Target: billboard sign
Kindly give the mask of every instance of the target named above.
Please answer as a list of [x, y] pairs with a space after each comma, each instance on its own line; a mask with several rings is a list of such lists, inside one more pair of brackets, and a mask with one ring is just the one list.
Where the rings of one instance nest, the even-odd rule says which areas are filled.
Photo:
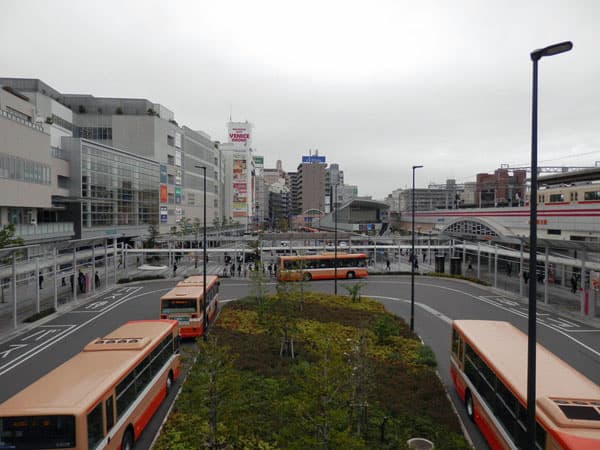
[[177, 187], [175, 189], [175, 203], [177, 204], [181, 204], [181, 188]]
[[168, 210], [167, 206], [160, 206], [160, 223], [167, 223], [168, 221]]
[[230, 143], [234, 144], [234, 148], [247, 148], [251, 147], [251, 130], [252, 126], [250, 123], [244, 122], [239, 123], [235, 122], [229, 122], [228, 127], [228, 135]]
[[165, 184], [161, 184], [160, 187], [160, 202], [163, 203], [167, 203], [168, 197], [167, 191], [167, 187]]
[[233, 164], [233, 190], [232, 209], [233, 217], [246, 217], [247, 215], [248, 192], [247, 171], [247, 162], [244, 155], [234, 155]]
[[314, 155], [310, 155], [308, 156], [302, 156], [302, 163], [326, 163], [326, 157], [324, 156]]
[[160, 183], [166, 184], [167, 182], [167, 166], [161, 164], [160, 167]]

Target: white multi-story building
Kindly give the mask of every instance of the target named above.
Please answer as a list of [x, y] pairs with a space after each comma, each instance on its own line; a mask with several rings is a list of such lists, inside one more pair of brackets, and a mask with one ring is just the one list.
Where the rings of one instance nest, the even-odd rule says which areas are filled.
[[223, 159], [225, 178], [223, 194], [224, 198], [224, 210], [226, 217], [243, 225], [252, 224], [255, 213], [255, 167], [252, 144], [252, 124], [247, 122], [228, 122], [228, 142], [219, 145]]

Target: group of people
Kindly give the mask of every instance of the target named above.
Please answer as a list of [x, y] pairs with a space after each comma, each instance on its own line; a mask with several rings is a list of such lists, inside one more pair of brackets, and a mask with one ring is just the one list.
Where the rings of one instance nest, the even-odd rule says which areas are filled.
[[264, 274], [268, 273], [269, 277], [275, 277], [277, 270], [276, 264], [272, 263], [265, 265], [261, 265], [256, 263], [252, 263], [244, 264], [240, 262], [227, 264], [223, 268], [223, 277], [228, 275], [232, 277], [236, 276], [236, 272], [238, 277], [246, 277], [250, 273], [258, 270], [262, 270]]
[[[84, 274], [80, 268], [77, 276], [78, 288], [80, 293], [86, 293], [86, 278]], [[100, 287], [100, 279], [99, 275], [97, 271], [95, 271], [94, 276], [94, 283], [96, 289]], [[44, 275], [39, 271], [38, 279], [39, 289], [43, 289]], [[70, 282], [71, 290], [73, 290], [74, 280], [74, 274], [70, 274]], [[62, 277], [61, 286], [66, 286], [65, 277]]]

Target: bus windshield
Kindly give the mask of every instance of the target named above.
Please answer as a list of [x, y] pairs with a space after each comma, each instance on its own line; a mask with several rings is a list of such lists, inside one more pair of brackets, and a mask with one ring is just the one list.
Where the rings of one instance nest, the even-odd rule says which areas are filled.
[[196, 313], [196, 299], [163, 299], [161, 303], [161, 314], [178, 313]]
[[75, 437], [75, 417], [67, 415], [54, 415], [50, 416], [31, 416], [9, 417], [0, 418], [0, 449], [27, 449], [54, 448], [72, 448], [76, 446]]

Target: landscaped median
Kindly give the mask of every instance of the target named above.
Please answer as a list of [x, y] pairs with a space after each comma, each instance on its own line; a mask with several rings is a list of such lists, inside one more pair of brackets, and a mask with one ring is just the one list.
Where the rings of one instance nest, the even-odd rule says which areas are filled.
[[382, 305], [367, 298], [338, 296], [300, 291], [294, 287], [279, 286], [277, 295], [254, 297], [228, 304], [223, 308], [207, 342], [198, 341], [200, 350], [173, 409], [154, 448], [175, 450], [210, 448], [245, 449], [389, 449], [406, 448], [407, 439], [421, 437], [434, 441], [436, 449], [469, 449], [459, 424], [435, 370], [435, 359], [430, 349], [422, 345], [417, 336], [412, 335], [404, 322], [385, 311]]

